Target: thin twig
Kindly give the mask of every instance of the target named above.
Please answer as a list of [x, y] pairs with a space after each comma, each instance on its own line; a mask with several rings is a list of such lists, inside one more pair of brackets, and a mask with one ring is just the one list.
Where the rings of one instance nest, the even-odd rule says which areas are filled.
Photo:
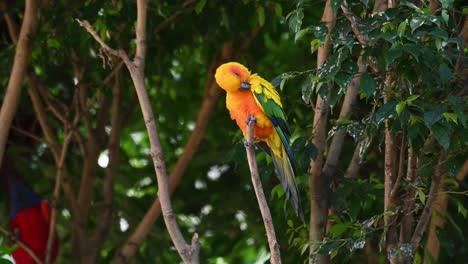
[[247, 123], [247, 141], [245, 145], [249, 167], [252, 181], [263, 220], [267, 235], [269, 246], [271, 253], [271, 264], [281, 263], [281, 259], [279, 247], [276, 238], [273, 222], [270, 211], [263, 190], [262, 184], [260, 178], [257, 164], [255, 155], [254, 132], [254, 128], [256, 123], [254, 116], [249, 116]]
[[64, 166], [65, 159], [69, 144], [71, 140], [73, 134], [71, 132], [67, 132], [63, 143], [59, 161], [57, 168], [57, 172], [54, 190], [53, 196], [51, 204], [51, 211], [49, 229], [47, 244], [46, 251], [46, 257], [45, 262], [46, 264], [50, 263], [51, 258], [52, 254], [52, 250], [53, 242], [55, 237], [54, 233], [55, 229], [57, 211], [58, 197], [59, 199], [62, 177], [64, 170]]
[[7, 237], [18, 245], [26, 251], [34, 261], [38, 264], [43, 264], [43, 263], [33, 250], [17, 238], [14, 234], [10, 232], [6, 229], [1, 226], [0, 227], [0, 232], [4, 233]]

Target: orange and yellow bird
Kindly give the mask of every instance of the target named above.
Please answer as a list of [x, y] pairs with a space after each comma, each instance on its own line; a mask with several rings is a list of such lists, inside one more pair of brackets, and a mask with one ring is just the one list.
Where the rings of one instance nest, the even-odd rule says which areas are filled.
[[235, 121], [246, 138], [247, 121], [250, 116], [255, 117], [256, 121], [254, 132], [256, 144], [272, 158], [279, 179], [288, 199], [291, 203], [297, 215], [303, 220], [302, 209], [295, 180], [294, 169], [294, 156], [290, 146], [290, 139], [291, 135], [286, 122], [286, 117], [283, 111], [279, 94], [271, 84], [257, 74], [251, 74], [249, 70], [244, 66], [236, 62], [229, 62], [218, 67], [215, 74], [216, 81], [221, 88], [227, 92], [226, 101], [226, 106], [230, 113], [231, 118]]

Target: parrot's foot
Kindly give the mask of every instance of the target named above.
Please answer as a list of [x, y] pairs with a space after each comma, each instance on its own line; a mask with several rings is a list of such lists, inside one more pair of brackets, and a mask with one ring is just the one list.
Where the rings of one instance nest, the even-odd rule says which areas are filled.
[[255, 123], [256, 121], [256, 120], [255, 116], [251, 115], [249, 115], [246, 120], [246, 124], [249, 125], [252, 123]]
[[[247, 139], [243, 138], [242, 141], [244, 145], [244, 147], [249, 148], [250, 148], [250, 146]], [[259, 141], [259, 138], [258, 137], [254, 137], [254, 142], [257, 142]], [[255, 143], [254, 143], [252, 147], [254, 147], [256, 149]]]

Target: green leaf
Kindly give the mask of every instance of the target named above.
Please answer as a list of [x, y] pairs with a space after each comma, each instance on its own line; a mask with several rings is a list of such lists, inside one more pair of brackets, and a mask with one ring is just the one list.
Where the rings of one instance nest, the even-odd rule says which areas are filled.
[[398, 47], [394, 47], [396, 48], [392, 48], [387, 51], [384, 56], [385, 58], [387, 68], [391, 65], [398, 59], [403, 55], [402, 49]]
[[332, 236], [332, 238], [336, 238], [340, 236], [343, 233], [350, 227], [352, 223], [350, 222], [343, 222], [345, 223], [336, 224], [331, 227], [329, 231]]
[[432, 125], [439, 121], [442, 117], [442, 116], [439, 111], [428, 111], [430, 112], [425, 112], [423, 116], [424, 116], [424, 121], [425, 123], [428, 128], [431, 128]]
[[311, 54], [315, 53], [321, 45], [322, 45], [322, 43], [324, 42], [319, 39], [313, 39], [310, 44], [311, 46]]
[[341, 90], [342, 91], [346, 91], [347, 87], [349, 84], [352, 78], [352, 75], [346, 73], [340, 72], [334, 78], [336, 85], [337, 83]]
[[465, 113], [465, 109], [462, 98], [458, 96], [449, 95], [449, 102], [451, 103], [453, 110], [457, 116], [463, 126], [467, 125], [466, 124], [466, 119], [467, 117]]
[[406, 99], [406, 102], [410, 103], [414, 101], [421, 96], [419, 95], [412, 95]]
[[197, 5], [196, 3], [195, 10], [196, 14], [200, 14], [202, 11], [207, 2], [207, 0], [202, 0], [198, 1]]
[[452, 70], [447, 66], [448, 65], [444, 63], [439, 65], [439, 70], [438, 68], [439, 76], [440, 78], [442, 83], [446, 83], [450, 80], [452, 75]]
[[460, 202], [457, 198], [456, 200], [458, 213], [460, 213], [465, 219], [467, 216], [468, 212], [466, 208], [464, 206], [462, 202]]
[[448, 8], [452, 8], [453, 6], [453, 4], [454, 0], [440, 0], [440, 2], [442, 6], [442, 8], [446, 9]]
[[444, 21], [446, 25], [448, 25], [449, 19], [449, 15], [447, 11], [448, 10], [442, 10], [441, 15], [441, 16]]
[[450, 128], [441, 124], [437, 123], [438, 124], [434, 124], [431, 128], [431, 130], [437, 142], [446, 150], [448, 150], [450, 143]]
[[53, 38], [48, 38], [47, 41], [47, 46], [50, 48], [60, 49], [61, 45], [60, 43], [57, 39]]
[[277, 17], [281, 17], [282, 15], [282, 8], [281, 4], [277, 3], [275, 5], [275, 14]]
[[301, 27], [303, 18], [304, 18], [304, 14], [302, 9], [296, 9], [290, 14], [289, 21], [289, 27], [291, 31], [295, 33], [299, 31]]
[[425, 18], [420, 16], [421, 15], [414, 14], [416, 15], [413, 15], [412, 19], [411, 19], [409, 24], [413, 32], [414, 32], [414, 30], [418, 28], [425, 23]]
[[454, 113], [444, 112], [442, 115], [444, 116], [446, 120], [450, 122], [451, 121], [457, 124], [458, 124], [457, 119], [457, 115]]
[[328, 32], [328, 28], [327, 28], [325, 23], [324, 22], [320, 22], [311, 28], [313, 33], [315, 37], [321, 41], [322, 43], [325, 42], [325, 39]]
[[399, 102], [396, 106], [396, 111], [399, 116], [400, 114], [405, 108], [407, 103], [406, 101], [403, 101]]
[[422, 204], [424, 205], [426, 201], [426, 194], [425, 196], [423, 188], [417, 188], [418, 194], [418, 196]]
[[393, 100], [389, 102], [388, 102], [382, 106], [378, 109], [375, 116], [377, 124], [378, 123], [379, 123], [385, 120], [385, 119], [389, 119], [395, 116], [396, 112], [395, 108], [397, 104], [398, 103], [394, 100]]
[[265, 24], [265, 11], [263, 6], [259, 6], [256, 11], [258, 12], [256, 12], [258, 16], [258, 22], [261, 27]]
[[336, 14], [336, 13], [342, 4], [343, 4], [344, 0], [331, 0], [330, 3], [332, 9], [334, 14]]
[[398, 26], [398, 30], [397, 31], [399, 36], [401, 37], [403, 36], [408, 25], [408, 23], [409, 22], [405, 21], [399, 24], [401, 25]]
[[0, 264], [13, 264], [13, 262], [12, 262], [8, 259], [2, 258], [1, 254], [0, 256]]
[[296, 32], [294, 41], [296, 42], [303, 37], [303, 36], [311, 31], [311, 28], [309, 27], [306, 28], [301, 30], [297, 32]]
[[332, 241], [321, 244], [320, 247], [312, 254], [314, 255], [319, 254], [323, 254], [325, 255], [330, 254], [334, 251], [340, 248], [344, 243], [340, 241]]
[[365, 94], [367, 100], [374, 92], [375, 90], [375, 82], [373, 78], [366, 72], [362, 74], [360, 81], [360, 90], [361, 90], [363, 94]]

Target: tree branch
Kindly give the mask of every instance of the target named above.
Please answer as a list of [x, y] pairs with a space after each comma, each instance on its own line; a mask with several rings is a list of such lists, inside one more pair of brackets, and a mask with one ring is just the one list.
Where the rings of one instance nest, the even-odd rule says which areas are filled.
[[119, 166], [119, 151], [120, 147], [119, 144], [122, 128], [121, 93], [121, 89], [119, 81], [119, 77], [118, 73], [115, 77], [114, 83], [112, 86], [112, 91], [113, 97], [111, 109], [111, 123], [110, 125], [111, 129], [108, 142], [108, 151], [109, 163], [105, 170], [105, 175], [102, 192], [103, 194], [103, 204], [104, 208], [99, 213], [98, 218], [99, 220], [94, 234], [90, 240], [96, 249], [92, 250], [91, 261], [95, 261], [101, 247], [111, 226], [113, 204], [114, 184]]
[[345, 178], [354, 178], [356, 177], [360, 167], [361, 163], [360, 150], [362, 146], [363, 143], [364, 145], [364, 140], [365, 139], [361, 138], [356, 145], [353, 154], [352, 158], [350, 162], [344, 175]]
[[341, 8], [343, 12], [350, 22], [351, 23], [351, 27], [359, 42], [362, 46], [367, 46], [368, 44], [368, 36], [361, 33], [359, 29], [360, 18], [353, 13], [348, 7], [347, 1], [343, 1], [345, 2], [341, 5]]
[[72, 137], [72, 134], [69, 130], [66, 134], [62, 147], [59, 162], [57, 168], [57, 172], [54, 190], [53, 196], [51, 204], [51, 211], [49, 229], [46, 250], [46, 254], [45, 263], [47, 264], [51, 263], [52, 249], [55, 236], [54, 234], [56, 222], [57, 208], [58, 200], [60, 193], [60, 186], [62, 181], [62, 177], [64, 170], [64, 166], [66, 155], [70, 141]]
[[[328, 179], [321, 178], [324, 153], [326, 145], [326, 133], [328, 117], [329, 101], [323, 98], [319, 95], [316, 102], [312, 133], [313, 137], [312, 142], [317, 149], [318, 154], [315, 160], [310, 160], [309, 179], [310, 201], [310, 221], [309, 240], [314, 242], [318, 241], [322, 241], [326, 232], [326, 228], [328, 209], [328, 191], [329, 193]], [[317, 63], [317, 67], [322, 66], [330, 55], [331, 36], [327, 34], [324, 44], [318, 48]], [[327, 23], [328, 32], [330, 33], [336, 22], [336, 17], [330, 5], [330, 0], [326, 0], [324, 12], [321, 21]], [[329, 262], [328, 256], [320, 255], [316, 258], [310, 258], [309, 263], [320, 263], [324, 264]], [[319, 244], [313, 243], [309, 250], [310, 254], [314, 253]]]
[[34, 261], [38, 264], [44, 264], [32, 249], [17, 238], [15, 234], [13, 234], [6, 229], [1, 226], [0, 227], [0, 232], [4, 233], [7, 237], [18, 245], [26, 251]]
[[9, 131], [20, 100], [22, 84], [24, 80], [32, 48], [32, 43], [36, 34], [39, 22], [38, 13], [39, 5], [39, 1], [26, 1], [26, 4], [23, 23], [21, 27], [13, 64], [7, 88], [0, 111], [0, 124], [2, 124], [2, 129], [0, 129], [0, 167], [2, 163], [6, 145], [8, 140]]
[[413, 214], [415, 202], [415, 198], [417, 193], [416, 187], [416, 182], [418, 178], [418, 169], [417, 162], [418, 164], [418, 159], [411, 146], [408, 149], [408, 157], [406, 178], [405, 179], [406, 183], [406, 187], [405, 194], [403, 202], [403, 208], [401, 214], [400, 237], [399, 239], [401, 244], [410, 242], [412, 229], [413, 219]]
[[406, 138], [407, 140], [406, 131], [404, 130], [402, 135], [401, 138], [400, 150], [399, 157], [399, 164], [397, 177], [390, 192], [391, 199], [395, 201], [396, 199], [396, 195], [398, 191], [399, 185], [404, 173], [405, 157], [405, 153], [407, 149], [407, 145]]
[[258, 170], [255, 153], [254, 134], [254, 130], [256, 122], [254, 116], [249, 116], [247, 123], [247, 141], [245, 145], [250, 172], [252, 181], [259, 206], [266, 231], [270, 250], [271, 254], [271, 263], [276, 264], [281, 263], [281, 259], [279, 247], [276, 238], [273, 222], [269, 208], [264, 194], [263, 189]]
[[87, 21], [79, 22], [95, 39], [99, 43], [103, 49], [109, 53], [120, 57], [126, 65], [133, 81], [148, 132], [150, 143], [151, 154], [155, 169], [158, 185], [158, 196], [161, 203], [162, 211], [165, 223], [170, 236], [180, 256], [185, 263], [199, 263], [199, 249], [200, 247], [197, 233], [193, 237], [192, 244], [188, 245], [184, 239], [175, 219], [170, 200], [169, 190], [168, 186], [166, 165], [164, 159], [164, 155], [150, 102], [146, 89], [144, 79], [146, 48], [146, 26], [147, 0], [138, 0], [137, 5], [137, 14], [136, 43], [137, 45], [135, 58], [133, 62], [129, 59], [127, 54], [123, 50], [115, 51], [105, 44], [95, 32]]
[[429, 222], [434, 207], [434, 203], [439, 195], [440, 186], [445, 178], [447, 174], [444, 167], [446, 156], [445, 152], [442, 150], [440, 153], [440, 157], [433, 176], [432, 177], [431, 187], [429, 192], [427, 201], [414, 232], [411, 239], [411, 243], [413, 251], [417, 249]]
[[[360, 88], [361, 73], [366, 71], [367, 65], [363, 59], [362, 55], [357, 59], [357, 64], [359, 68], [358, 72], [353, 79], [347, 88], [343, 103], [340, 111], [339, 118], [341, 120], [348, 119], [356, 103], [357, 96]], [[326, 161], [323, 169], [323, 173], [329, 177], [335, 174], [340, 159], [341, 153], [343, 146], [346, 133], [345, 129], [339, 129], [334, 135], [330, 146], [327, 155]]]

